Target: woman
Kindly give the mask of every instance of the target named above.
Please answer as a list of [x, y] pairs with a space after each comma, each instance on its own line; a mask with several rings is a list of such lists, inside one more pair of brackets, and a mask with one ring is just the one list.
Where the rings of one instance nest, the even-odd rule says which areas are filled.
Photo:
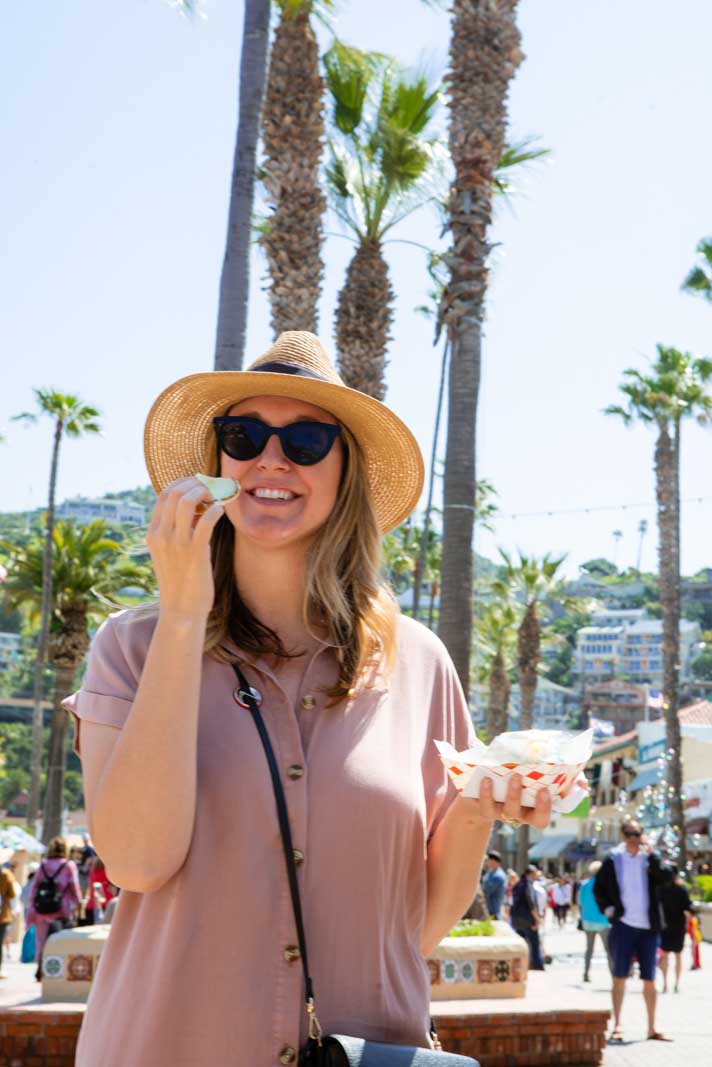
[[[238, 660], [253, 690], [276, 752], [289, 810], [318, 1015], [323, 1029], [376, 1040], [428, 1047], [429, 975], [424, 959], [467, 908], [477, 888], [483, 856], [495, 816], [545, 826], [551, 809], [546, 789], [539, 792], [535, 809], [521, 807], [521, 779], [514, 779], [504, 805], [494, 803], [490, 788], [479, 801], [456, 798], [432, 741], [439, 737], [466, 748], [474, 734], [454, 668], [440, 642], [424, 627], [400, 615], [380, 576], [380, 535], [404, 519], [419, 500], [423, 461], [411, 432], [384, 405], [343, 385], [314, 335], [289, 331], [246, 372], [204, 373], [185, 378], [164, 390], [149, 414], [144, 437], [148, 469], [159, 496], [147, 537], [161, 595], [157, 608], [112, 616], [95, 638], [83, 688], [65, 703], [76, 716], [75, 750], [81, 755], [91, 836], [121, 894], [79, 1039], [76, 1067], [194, 1067], [259, 1067], [295, 1063], [307, 1033], [301, 967], [270, 777], [255, 723], [240, 698], [232, 663]], [[211, 495], [194, 476], [198, 472], [239, 479], [241, 495], [196, 514]], [[206, 877], [218, 860], [220, 879]]]
[[672, 952], [675, 958], [675, 973], [674, 992], [679, 994], [682, 965], [682, 955], [688, 919], [692, 917], [694, 909], [689, 893], [676, 865], [670, 864], [674, 877], [673, 881], [660, 887], [657, 892], [662, 907], [665, 921], [661, 934], [661, 952], [659, 964], [663, 980], [663, 994], [668, 992], [668, 973], [669, 957]]
[[[68, 850], [65, 840], [59, 836], [50, 841], [45, 859], [40, 865], [32, 881], [27, 916], [28, 925], [34, 924], [36, 932], [36, 957], [37, 963], [36, 980], [40, 981], [42, 977], [42, 959], [45, 943], [49, 934], [72, 924], [81, 901], [76, 863], [67, 859]], [[44, 903], [40, 912], [36, 909], [43, 897], [49, 903], [50, 911]]]
[[545, 970], [539, 933], [540, 919], [536, 895], [533, 887], [533, 883], [538, 874], [537, 868], [530, 864], [521, 875], [514, 889], [511, 919], [511, 923], [516, 932], [520, 934], [527, 943], [529, 950], [529, 970]]
[[107, 904], [116, 894], [116, 888], [109, 880], [103, 860], [96, 853], [92, 859], [89, 875], [89, 886], [86, 900], [85, 925], [94, 925], [97, 920], [99, 912], [103, 913]]
[[591, 862], [588, 867], [589, 876], [581, 885], [579, 892], [579, 903], [581, 924], [586, 936], [586, 943], [583, 982], [590, 982], [590, 969], [594, 948], [596, 935], [600, 936], [607, 957], [610, 973], [613, 969], [609, 942], [610, 924], [607, 918], [600, 910], [595, 900], [593, 892], [595, 876], [601, 867], [601, 861], [596, 860]]

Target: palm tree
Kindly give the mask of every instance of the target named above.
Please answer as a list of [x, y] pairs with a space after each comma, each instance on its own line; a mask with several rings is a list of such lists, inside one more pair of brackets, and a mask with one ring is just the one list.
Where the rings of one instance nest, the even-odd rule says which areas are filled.
[[83, 403], [78, 396], [51, 390], [34, 389], [39, 413], [25, 412], [13, 418], [34, 424], [42, 414], [54, 419], [54, 434], [51, 460], [42, 572], [42, 597], [37, 652], [34, 671], [33, 702], [32, 777], [27, 816], [27, 828], [34, 833], [34, 824], [39, 806], [42, 747], [42, 683], [47, 651], [52, 593], [52, 558], [55, 499], [61, 441], [64, 435], [75, 438], [100, 432], [99, 411]]
[[249, 264], [252, 235], [252, 221], [259, 123], [266, 76], [270, 12], [270, 0], [244, 0], [244, 11], [239, 86], [239, 115], [231, 183], [226, 246], [221, 274], [214, 370], [239, 370], [242, 366], [245, 348], [249, 294]]
[[678, 839], [679, 851], [685, 853], [680, 726], [678, 716], [679, 694], [680, 566], [680, 452], [682, 420], [694, 417], [700, 424], [708, 424], [712, 415], [712, 397], [707, 391], [712, 379], [712, 360], [700, 359], [671, 347], [657, 345], [657, 358], [647, 374], [629, 368], [624, 373], [626, 380], [620, 387], [626, 405], [610, 405], [604, 413], [621, 417], [627, 426], [640, 422], [654, 427], [657, 434], [654, 457], [659, 545], [659, 581], [663, 636], [663, 698], [666, 727], [666, 746], [671, 756], [668, 774], [670, 821]]
[[681, 288], [686, 292], [700, 296], [712, 303], [712, 238], [708, 237], [702, 239], [696, 247], [697, 263], [690, 271], [684, 280]]
[[517, 606], [511, 602], [507, 589], [497, 589], [496, 598], [485, 605], [477, 620], [478, 667], [477, 680], [488, 687], [487, 717], [487, 740], [490, 741], [499, 734], [507, 730], [511, 689], [509, 677], [516, 648], [516, 634], [519, 617]]
[[[47, 781], [43, 809], [43, 842], [47, 843], [62, 831], [62, 822], [68, 717], [60, 702], [72, 690], [77, 672], [89, 647], [89, 622], [123, 606], [113, 598], [118, 591], [128, 584], [149, 590], [154, 586], [150, 569], [145, 565], [137, 565], [121, 554], [120, 544], [106, 537], [107, 526], [103, 520], [96, 520], [83, 527], [60, 519], [53, 530], [52, 574], [54, 591], [48, 649], [48, 659], [55, 673], [54, 700], [50, 736]], [[41, 616], [44, 589], [43, 580], [44, 546], [41, 537], [34, 537], [20, 549], [2, 541], [0, 546], [9, 553], [7, 580], [2, 588], [8, 607], [25, 610], [33, 623]]]
[[453, 659], [464, 688], [468, 683], [472, 637], [473, 537], [476, 484], [475, 443], [481, 360], [482, 328], [487, 283], [488, 235], [498, 165], [505, 150], [506, 99], [511, 79], [523, 58], [516, 20], [517, 0], [453, 0], [448, 89], [450, 117], [449, 142], [455, 177], [450, 191], [449, 217], [452, 245], [449, 256], [450, 276], [443, 316], [451, 340], [447, 443], [444, 492], [442, 586], [439, 632]]
[[357, 242], [336, 307], [336, 340], [341, 373], [347, 385], [381, 400], [385, 397], [385, 370], [394, 295], [382, 246], [386, 233], [433, 196], [428, 181], [434, 173], [438, 139], [429, 135], [441, 91], [428, 85], [426, 77], [408, 75], [383, 57], [365, 53], [336, 42], [324, 58], [327, 85], [333, 102], [333, 132], [327, 176], [335, 212]]
[[[495, 589], [507, 590], [521, 604], [523, 611], [517, 630], [517, 668], [520, 698], [519, 730], [530, 730], [533, 725], [533, 716], [541, 654], [541, 619], [543, 608], [553, 600], [565, 603], [568, 599], [564, 591], [560, 568], [565, 557], [553, 558], [547, 553], [541, 560], [518, 551], [519, 559], [515, 562], [507, 553], [499, 549], [505, 568], [504, 577], [493, 584]], [[529, 837], [529, 826], [521, 826], [518, 835], [517, 861], [519, 869], [524, 869], [528, 861]]]
[[271, 282], [269, 293], [272, 325], [275, 336], [285, 330], [302, 330], [316, 332], [323, 271], [321, 252], [323, 237], [323, 216], [326, 204], [319, 177], [324, 137], [323, 102], [323, 81], [320, 73], [318, 44], [311, 23], [311, 17], [317, 7], [330, 8], [331, 0], [276, 0], [279, 17], [272, 46], [262, 122], [262, 133], [265, 156], [262, 172], [265, 193], [272, 210], [260, 239], [266, 254]]

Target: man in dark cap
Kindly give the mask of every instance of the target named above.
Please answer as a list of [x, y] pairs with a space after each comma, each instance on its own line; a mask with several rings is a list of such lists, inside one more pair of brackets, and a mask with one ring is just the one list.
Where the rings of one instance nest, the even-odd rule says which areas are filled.
[[501, 915], [507, 881], [507, 877], [502, 867], [501, 854], [493, 850], [488, 852], [485, 862], [486, 871], [483, 877], [483, 887], [485, 895], [488, 913], [495, 919], [501, 919]]

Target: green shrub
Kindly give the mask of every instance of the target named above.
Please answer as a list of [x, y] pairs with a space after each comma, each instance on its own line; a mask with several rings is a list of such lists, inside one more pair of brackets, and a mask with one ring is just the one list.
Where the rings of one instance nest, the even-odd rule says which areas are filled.
[[700, 875], [695, 878], [695, 882], [698, 889], [699, 894], [704, 902], [708, 902], [712, 903], [712, 875]]
[[448, 936], [453, 937], [470, 937], [474, 936], [485, 937], [495, 936], [495, 931], [491, 918], [482, 921], [468, 920], [462, 920], [456, 924], [450, 932]]

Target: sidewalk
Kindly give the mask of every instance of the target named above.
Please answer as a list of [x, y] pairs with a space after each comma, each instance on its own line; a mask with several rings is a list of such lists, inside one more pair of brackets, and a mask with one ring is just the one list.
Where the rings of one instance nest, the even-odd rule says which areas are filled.
[[[646, 1040], [647, 1026], [641, 983], [638, 979], [629, 980], [621, 1018], [625, 1041], [621, 1044], [607, 1045], [604, 1058], [604, 1067], [682, 1067], [686, 1064], [700, 1064], [708, 1061], [712, 1047], [712, 944], [701, 943], [702, 970], [690, 972], [690, 954], [687, 945], [684, 952], [680, 994], [659, 994], [656, 1021], [657, 1028], [674, 1039], [674, 1043], [660, 1043]], [[569, 923], [564, 931], [560, 932], [548, 927], [545, 939], [547, 951], [554, 959], [543, 975], [533, 974], [532, 991], [542, 986], [547, 989], [550, 1002], [564, 1007], [585, 995], [590, 1006], [609, 1008], [611, 983], [605, 959], [598, 939], [591, 969], [591, 983], [583, 983], [584, 934]], [[658, 971], [657, 988], [661, 989], [662, 981]]]

